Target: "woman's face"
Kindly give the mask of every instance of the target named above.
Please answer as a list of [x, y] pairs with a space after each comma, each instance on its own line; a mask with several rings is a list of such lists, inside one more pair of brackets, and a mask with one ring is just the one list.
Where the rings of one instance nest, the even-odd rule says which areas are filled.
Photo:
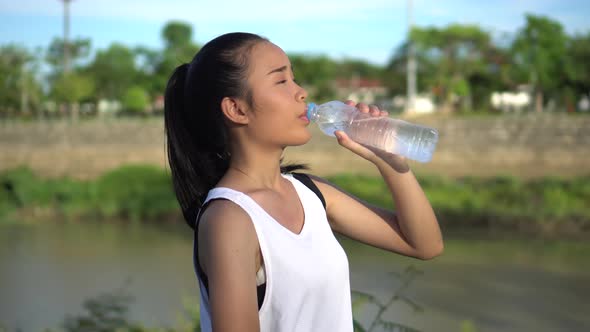
[[301, 145], [307, 142], [312, 137], [307, 128], [309, 121], [306, 116], [306, 102], [307, 92], [294, 81], [294, 77], [290, 62], [286, 54], [277, 46], [269, 42], [261, 42], [254, 46], [250, 55], [250, 64], [248, 78], [248, 82], [253, 98], [254, 109], [250, 111], [248, 127], [249, 134], [259, 142], [266, 145], [285, 147], [291, 145]]

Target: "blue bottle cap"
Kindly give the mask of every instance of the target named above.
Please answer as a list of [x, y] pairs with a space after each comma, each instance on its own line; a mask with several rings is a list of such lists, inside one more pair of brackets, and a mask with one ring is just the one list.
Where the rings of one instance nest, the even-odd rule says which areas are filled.
[[311, 120], [312, 112], [312, 111], [316, 106], [316, 104], [314, 103], [308, 103], [307, 109], [307, 113], [306, 115], [309, 120]]

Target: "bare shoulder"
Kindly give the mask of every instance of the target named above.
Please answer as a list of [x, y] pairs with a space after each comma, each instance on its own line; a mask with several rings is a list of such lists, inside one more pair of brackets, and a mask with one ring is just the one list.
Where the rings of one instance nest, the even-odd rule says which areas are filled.
[[234, 228], [239, 227], [246, 227], [250, 226], [253, 230], [253, 226], [250, 220], [248, 213], [237, 204], [227, 199], [217, 199], [210, 202], [208, 207], [204, 211], [199, 224], [200, 231], [214, 230], [216, 229], [228, 227]]
[[211, 202], [204, 212], [199, 223], [198, 239], [199, 259], [202, 265], [203, 269], [207, 270], [208, 262], [212, 259], [222, 259], [226, 256], [238, 252], [246, 257], [251, 254], [253, 258], [258, 249], [258, 243], [256, 233], [252, 222], [248, 213], [235, 203], [231, 201], [223, 199], [219, 199]]

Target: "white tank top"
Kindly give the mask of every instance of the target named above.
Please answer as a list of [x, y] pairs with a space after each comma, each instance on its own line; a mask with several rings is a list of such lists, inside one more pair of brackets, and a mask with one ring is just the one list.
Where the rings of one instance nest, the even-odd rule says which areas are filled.
[[[217, 198], [227, 199], [237, 204], [248, 213], [254, 225], [263, 258], [266, 281], [266, 290], [262, 306], [259, 311], [261, 332], [306, 331], [353, 331], [348, 259], [343, 249], [336, 239], [328, 223], [324, 207], [316, 194], [290, 174], [284, 175], [295, 187], [304, 211], [304, 224], [300, 233], [296, 234], [280, 224], [249, 196], [241, 192], [222, 187], [214, 188], [209, 192], [206, 201]], [[201, 330], [205, 332], [212, 331], [208, 293], [196, 268], [199, 281]]]

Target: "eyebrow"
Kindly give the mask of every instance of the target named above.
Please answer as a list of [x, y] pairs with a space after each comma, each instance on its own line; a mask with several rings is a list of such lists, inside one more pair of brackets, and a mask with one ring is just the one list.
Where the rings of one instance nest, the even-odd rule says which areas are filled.
[[266, 74], [269, 75], [274, 73], [281, 72], [282, 72], [286, 70], [287, 68], [286, 64], [285, 66], [280, 67], [270, 71], [270, 72]]

